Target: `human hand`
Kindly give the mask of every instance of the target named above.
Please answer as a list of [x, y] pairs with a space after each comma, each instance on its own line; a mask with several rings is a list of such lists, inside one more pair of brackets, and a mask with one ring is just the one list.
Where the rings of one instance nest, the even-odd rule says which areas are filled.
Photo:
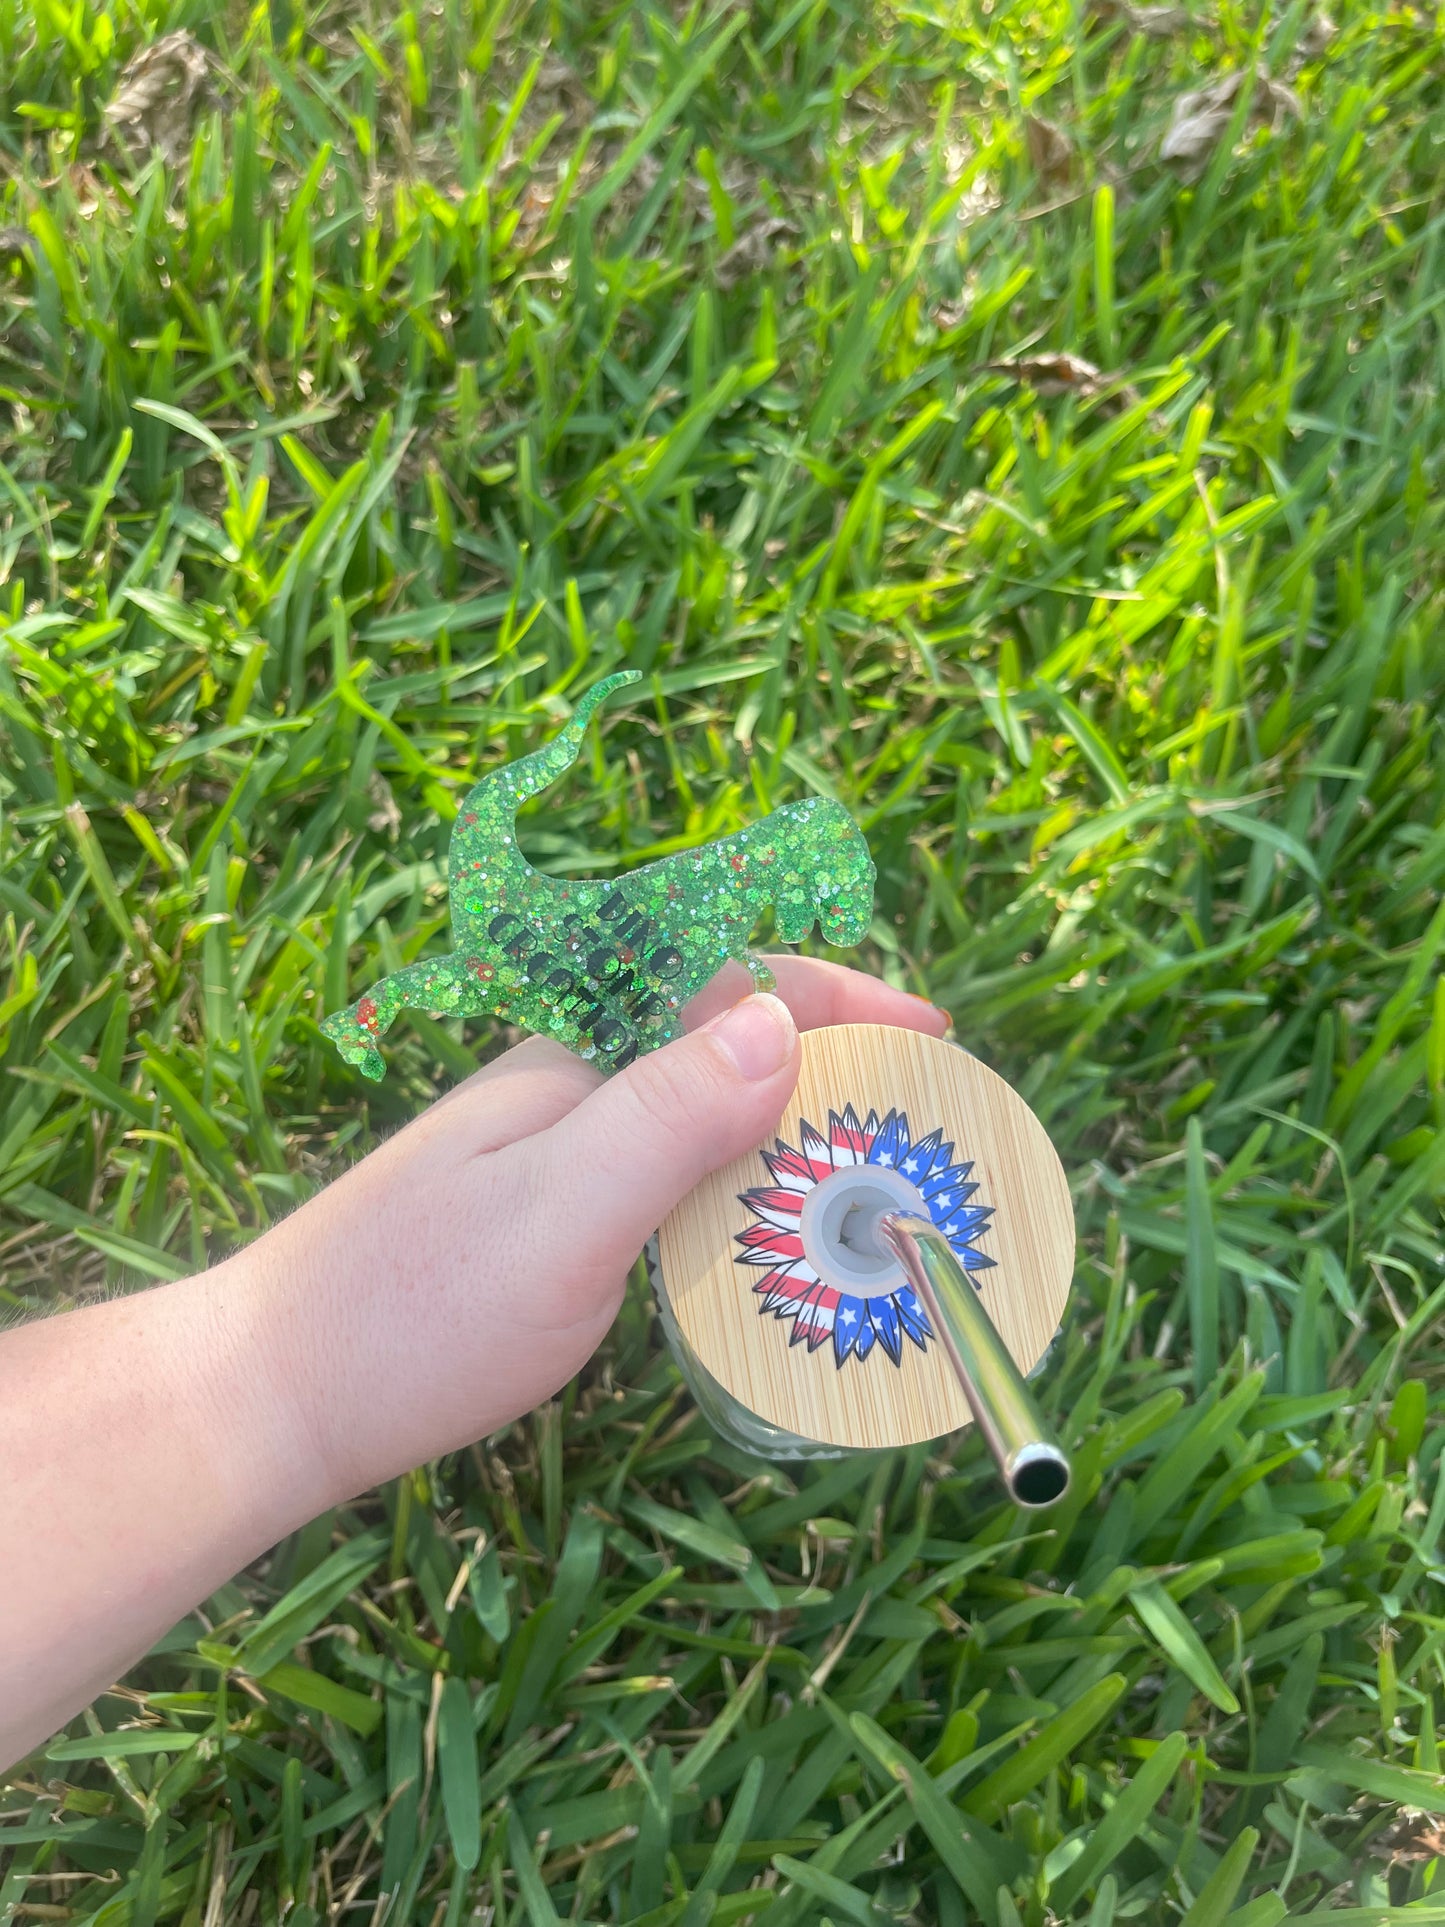
[[293, 1462], [312, 1466], [314, 1511], [494, 1430], [557, 1391], [586, 1362], [615, 1317], [630, 1269], [647, 1237], [703, 1175], [762, 1142], [780, 1118], [798, 1075], [797, 1027], [872, 1021], [942, 1034], [949, 1020], [932, 1005], [829, 961], [784, 955], [772, 959], [778, 993], [733, 1001], [748, 984], [741, 965], [729, 965], [684, 1013], [690, 1033], [609, 1078], [550, 1039], [532, 1036], [465, 1081], [231, 1263], [253, 1308], [262, 1303], [278, 1427], [291, 1429]]
[[494, 1430], [555, 1392], [581, 1367], [606, 1332], [642, 1243], [706, 1172], [760, 1143], [779, 1120], [799, 1072], [796, 1026], [870, 1021], [942, 1033], [948, 1019], [932, 1006], [830, 962], [782, 955], [775, 960], [778, 992], [729, 1007], [748, 979], [732, 965], [684, 1013], [694, 1030], [604, 1081], [598, 1071], [551, 1040], [530, 1038], [471, 1077], [254, 1244], [202, 1274], [0, 1334], [0, 1572], [0, 1766], [17, 1757], [105, 1688], [184, 1612], [292, 1529], [370, 1486]]

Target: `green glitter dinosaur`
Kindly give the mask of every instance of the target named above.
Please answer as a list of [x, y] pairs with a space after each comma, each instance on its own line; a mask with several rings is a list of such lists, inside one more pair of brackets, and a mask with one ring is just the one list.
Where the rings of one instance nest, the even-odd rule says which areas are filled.
[[869, 928], [876, 871], [861, 833], [841, 804], [819, 797], [783, 806], [727, 838], [653, 862], [616, 880], [561, 880], [535, 870], [516, 845], [515, 818], [519, 804], [555, 781], [574, 763], [592, 712], [616, 689], [640, 680], [639, 671], [611, 674], [587, 692], [564, 728], [541, 749], [486, 775], [468, 794], [452, 827], [448, 863], [453, 952], [416, 962], [384, 979], [348, 1009], [325, 1018], [321, 1027], [348, 1061], [374, 1080], [385, 1072], [377, 1041], [406, 1006], [440, 1014], [494, 1014], [531, 1030], [546, 1032], [609, 1072], [682, 1033], [681, 1009], [731, 957], [747, 963], [756, 989], [771, 989], [774, 980], [765, 962], [748, 951], [748, 939], [763, 910], [772, 906], [781, 940], [798, 943], [817, 920], [829, 943], [858, 943]]

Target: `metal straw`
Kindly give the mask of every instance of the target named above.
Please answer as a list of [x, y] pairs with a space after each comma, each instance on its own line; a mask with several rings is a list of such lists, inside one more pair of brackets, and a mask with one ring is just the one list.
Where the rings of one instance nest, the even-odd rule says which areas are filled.
[[895, 1254], [914, 1288], [952, 1365], [976, 1421], [1014, 1502], [1026, 1507], [1047, 1506], [1063, 1496], [1070, 1482], [1069, 1461], [1040, 1416], [1018, 1367], [945, 1237], [929, 1219], [908, 1212], [886, 1211], [876, 1218], [872, 1233]]

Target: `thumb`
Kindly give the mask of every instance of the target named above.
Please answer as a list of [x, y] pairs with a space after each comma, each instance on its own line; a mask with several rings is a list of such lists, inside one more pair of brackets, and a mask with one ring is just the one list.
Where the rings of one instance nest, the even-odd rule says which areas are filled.
[[796, 1083], [800, 1064], [797, 1031], [787, 1006], [773, 994], [751, 995], [700, 1029], [642, 1057], [604, 1083], [529, 1147], [541, 1155], [554, 1184], [549, 1195], [569, 1197], [572, 1208], [565, 1220], [553, 1220], [548, 1234], [556, 1243], [556, 1257], [578, 1265], [578, 1227], [586, 1226], [588, 1262], [612, 1270], [630, 1266], [648, 1237], [675, 1206], [705, 1175], [759, 1145], [777, 1124]]

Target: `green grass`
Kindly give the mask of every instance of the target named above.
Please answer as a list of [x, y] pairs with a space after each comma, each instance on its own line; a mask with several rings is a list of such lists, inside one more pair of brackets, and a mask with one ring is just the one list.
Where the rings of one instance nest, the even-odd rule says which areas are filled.
[[[1082, 1237], [1075, 1295], [1042, 1395], [1077, 1455], [1076, 1493], [1040, 1524], [1003, 1505], [977, 1441], [790, 1473], [716, 1448], [681, 1391], [640, 1288], [585, 1382], [509, 1434], [315, 1523], [218, 1596], [0, 1793], [0, 1922], [367, 1923], [1074, 1923], [1442, 1920], [1445, 1189], [1445, 743], [1444, 37], [1428, 11], [1343, 0], [1330, 40], [1309, 7], [1212, 11], [1166, 39], [1060, 4], [469, 5], [206, 8], [160, 0], [0, 0], [0, 1272], [0, 1312], [14, 1317], [193, 1268], [257, 1232], [500, 1040], [492, 1029], [408, 1021], [374, 1093], [323, 1042], [318, 1015], [443, 936], [443, 840], [461, 788], [549, 731], [587, 680], [624, 661], [649, 677], [526, 834], [554, 870], [625, 867], [819, 788], [856, 810], [881, 871], [867, 965], [951, 1007], [963, 1042], [1014, 1080], [1049, 1126], [1074, 1181]], [[216, 56], [170, 170], [107, 139], [102, 111], [141, 44], [188, 24]], [[1155, 158], [1178, 95], [1255, 62], [1295, 87], [1303, 114], [1236, 126], [1193, 182]], [[1066, 351], [1104, 368], [1072, 394], [998, 364]], [[1073, 159], [1034, 176], [1025, 115], [1062, 128]]]

